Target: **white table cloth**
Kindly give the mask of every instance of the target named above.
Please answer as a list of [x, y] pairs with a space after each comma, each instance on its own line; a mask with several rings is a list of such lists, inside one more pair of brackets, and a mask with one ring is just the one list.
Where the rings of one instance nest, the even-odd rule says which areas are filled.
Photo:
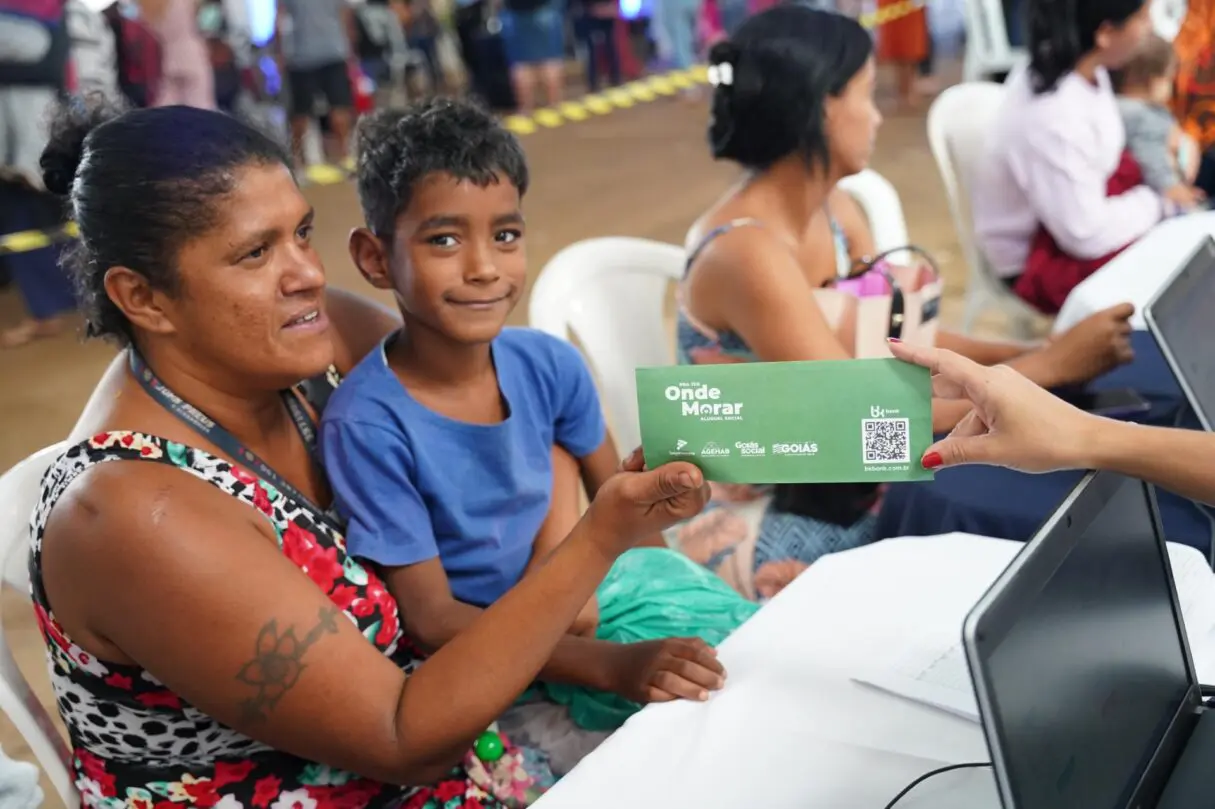
[[[912, 633], [940, 635], [946, 644], [959, 638], [965, 614], [1023, 544], [956, 534], [938, 537], [890, 540], [821, 559], [721, 645], [720, 654], [729, 674], [726, 687], [706, 703], [679, 702], [650, 706], [635, 716], [542, 798], [536, 809], [681, 809], [759, 807], [766, 809], [879, 809], [917, 776], [946, 764], [989, 760], [979, 724], [852, 682], [852, 678]], [[899, 803], [899, 809], [995, 809], [999, 805], [989, 769], [956, 771], [929, 779]], [[1191, 585], [1215, 590], [1215, 579]]]
[[1202, 239], [1215, 234], [1215, 212], [1201, 212], [1164, 221], [1076, 287], [1068, 296], [1055, 321], [1054, 332], [1062, 332], [1089, 316], [1110, 306], [1128, 301], [1137, 307], [1132, 323], [1135, 329], [1147, 329], [1141, 312], [1177, 268], [1198, 246]]

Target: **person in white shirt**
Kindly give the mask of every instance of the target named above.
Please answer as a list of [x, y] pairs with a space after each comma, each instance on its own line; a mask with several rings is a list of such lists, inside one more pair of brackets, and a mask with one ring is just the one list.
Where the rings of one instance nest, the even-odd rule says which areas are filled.
[[997, 274], [1022, 296], [1045, 311], [1056, 311], [1071, 288], [1116, 253], [1177, 210], [1177, 206], [1143, 183], [1136, 163], [1123, 160], [1127, 140], [1107, 71], [1125, 64], [1150, 29], [1149, 4], [1143, 0], [1031, 0], [1029, 7], [1030, 65], [1012, 73], [1006, 82], [1004, 98], [991, 131], [987, 154], [971, 183], [973, 219], [978, 243]]
[[65, 18], [71, 42], [71, 59], [74, 65], [77, 85], [76, 92], [82, 96], [98, 93], [112, 100], [121, 99], [118, 69], [117, 46], [113, 30], [100, 10], [81, 0], [70, 0], [65, 5]]

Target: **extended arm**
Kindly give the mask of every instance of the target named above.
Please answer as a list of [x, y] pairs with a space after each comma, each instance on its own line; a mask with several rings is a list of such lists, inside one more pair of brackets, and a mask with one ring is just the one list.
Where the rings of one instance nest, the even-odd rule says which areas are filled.
[[108, 464], [88, 472], [56, 507], [44, 543], [44, 576], [57, 616], [72, 636], [103, 638], [207, 715], [279, 750], [394, 784], [426, 784], [441, 776], [462, 757], [474, 740], [533, 679], [613, 561], [584, 525], [545, 564], [408, 677], [373, 647], [308, 578], [279, 551], [272, 528], [256, 512], [201, 481], [151, 465]]
[[1106, 469], [1142, 479], [1191, 499], [1215, 505], [1215, 433], [1147, 426], [1107, 419], [1099, 419], [1091, 423], [1086, 433], [1087, 440], [1075, 462], [1077, 467]]

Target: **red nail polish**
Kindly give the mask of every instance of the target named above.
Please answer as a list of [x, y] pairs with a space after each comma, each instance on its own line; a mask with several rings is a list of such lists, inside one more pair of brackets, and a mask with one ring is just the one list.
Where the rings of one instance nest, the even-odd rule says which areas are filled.
[[895, 343], [900, 343], [902, 342], [901, 338], [895, 337], [888, 337], [888, 342]]
[[940, 453], [934, 451], [928, 453], [923, 456], [922, 463], [923, 468], [930, 470], [938, 467], [942, 465], [943, 459]]

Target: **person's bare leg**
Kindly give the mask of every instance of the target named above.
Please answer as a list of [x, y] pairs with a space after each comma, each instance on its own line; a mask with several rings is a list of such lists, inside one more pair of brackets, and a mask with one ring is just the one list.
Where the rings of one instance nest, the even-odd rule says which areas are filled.
[[12, 349], [26, 345], [36, 340], [57, 336], [65, 330], [67, 323], [67, 319], [64, 315], [41, 320], [30, 318], [23, 321], [16, 326], [0, 331], [0, 349]]
[[306, 167], [305, 142], [311, 120], [306, 116], [293, 115], [290, 122], [292, 151], [297, 170], [301, 170]]
[[901, 61], [896, 64], [897, 88], [900, 102], [908, 106], [914, 106], [917, 100], [915, 89], [915, 83], [917, 66], [912, 62]]
[[341, 166], [350, 155], [350, 135], [352, 127], [352, 114], [350, 109], [332, 109], [329, 114], [330, 118], [330, 124], [334, 138], [337, 153], [330, 156], [331, 161]]
[[550, 106], [555, 106], [563, 101], [565, 80], [565, 67], [563, 61], [554, 61], [543, 64], [542, 73], [545, 86], [547, 102]]
[[516, 100], [516, 106], [518, 114], [529, 114], [535, 109], [536, 69], [531, 65], [517, 65], [511, 68], [511, 78]]

